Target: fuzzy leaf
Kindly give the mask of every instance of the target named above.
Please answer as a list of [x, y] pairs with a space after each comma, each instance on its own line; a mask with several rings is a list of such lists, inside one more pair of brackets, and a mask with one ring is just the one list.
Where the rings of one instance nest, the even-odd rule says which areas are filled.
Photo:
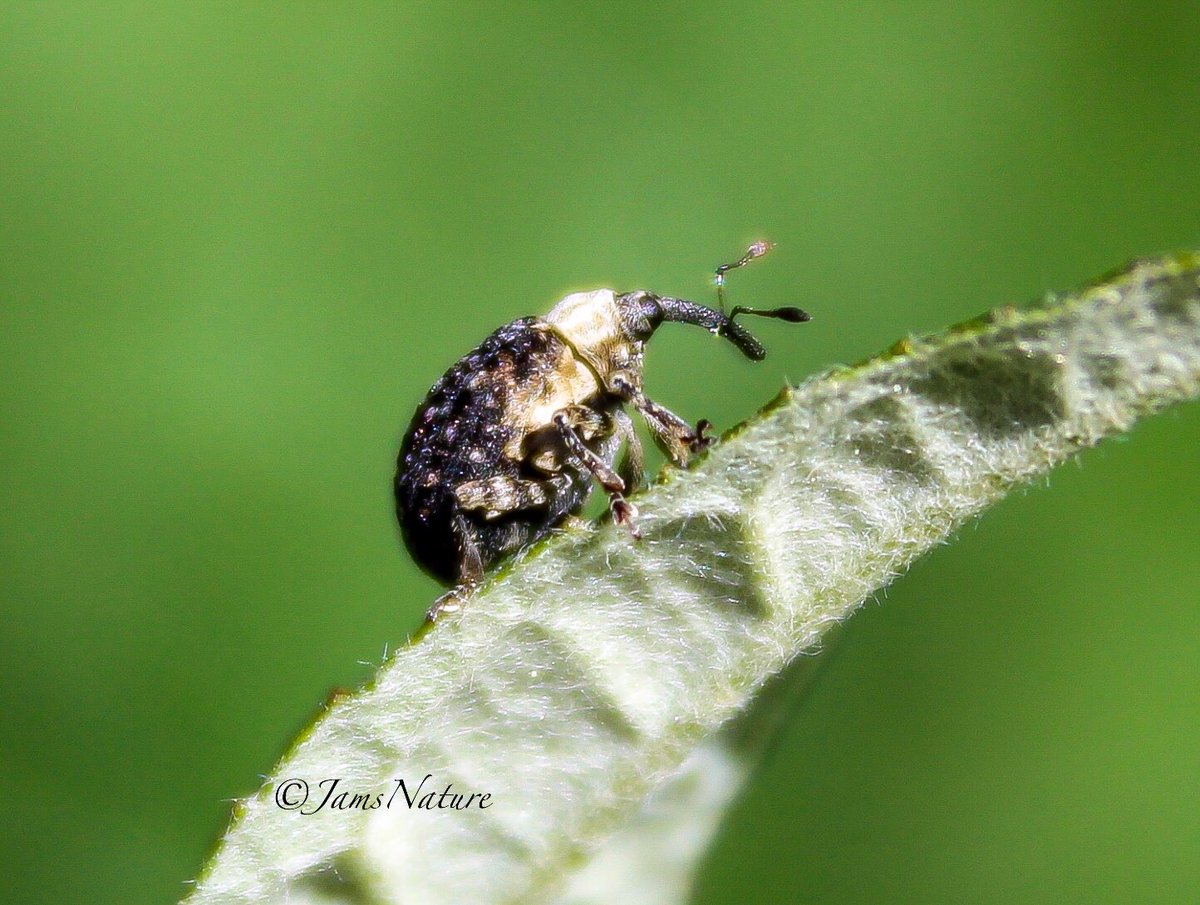
[[[687, 471], [675, 471], [640, 498], [642, 541], [610, 524], [573, 529], [536, 548], [492, 578], [459, 614], [445, 619], [382, 667], [373, 685], [336, 702], [283, 760], [260, 793], [244, 803], [190, 902], [497, 903], [636, 901], [628, 890], [658, 886], [644, 902], [682, 902], [692, 865], [744, 774], [725, 723], [737, 715], [750, 726], [759, 689], [909, 565], [1006, 492], [1108, 436], [1127, 431], [1138, 417], [1200, 393], [1200, 257], [1188, 254], [1139, 263], [1086, 289], [1024, 309], [1005, 308], [936, 336], [904, 341], [879, 358], [792, 387]], [[324, 796], [319, 780], [340, 776], [339, 791], [392, 795], [400, 778], [410, 792], [429, 774], [422, 791], [488, 792], [489, 808], [412, 810], [398, 792], [387, 807], [298, 813], [275, 802], [288, 778], [311, 783], [310, 811]], [[674, 776], [676, 799], [663, 792], [645, 802]], [[639, 864], [651, 878], [630, 882]], [[588, 859], [609, 840], [611, 845], [588, 867]]]

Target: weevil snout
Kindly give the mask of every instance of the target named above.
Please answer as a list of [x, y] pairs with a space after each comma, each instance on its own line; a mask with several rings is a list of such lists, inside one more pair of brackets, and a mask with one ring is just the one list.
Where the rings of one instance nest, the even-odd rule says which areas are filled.
[[729, 340], [749, 359], [759, 361], [766, 357], [766, 349], [750, 332], [734, 320], [739, 314], [747, 314], [778, 319], [793, 323], [806, 322], [811, 318], [804, 310], [794, 307], [784, 307], [773, 309], [736, 308], [728, 315], [720, 311], [692, 301], [665, 296], [658, 296], [643, 290], [619, 296], [617, 301], [622, 310], [629, 311], [625, 321], [631, 325], [631, 332], [637, 339], [645, 341], [664, 321], [697, 325]]
[[763, 256], [774, 247], [772, 243], [760, 241], [752, 244], [741, 258], [717, 267], [714, 275], [720, 311], [692, 301], [657, 295], [643, 290], [617, 296], [616, 301], [624, 329], [629, 338], [645, 342], [662, 323], [667, 321], [697, 325], [729, 340], [749, 359], [759, 362], [766, 357], [766, 349], [750, 332], [734, 321], [739, 315], [746, 314], [783, 320], [792, 324], [810, 321], [810, 314], [797, 307], [789, 306], [770, 309], [761, 309], [737, 306], [726, 316], [724, 309], [725, 274]]

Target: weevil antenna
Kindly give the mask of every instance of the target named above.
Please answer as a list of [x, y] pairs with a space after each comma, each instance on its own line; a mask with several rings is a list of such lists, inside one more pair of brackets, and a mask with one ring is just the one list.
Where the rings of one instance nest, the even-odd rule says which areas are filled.
[[795, 307], [782, 307], [774, 309], [759, 309], [742, 306], [736, 306], [728, 316], [730, 323], [740, 314], [745, 314], [778, 319], [793, 323], [800, 323], [809, 321], [811, 317], [805, 310]]
[[725, 274], [732, 270], [739, 268], [764, 255], [774, 247], [773, 243], [766, 241], [759, 241], [750, 245], [744, 255], [735, 261], [719, 265], [715, 271], [714, 279], [717, 291], [718, 303], [719, 310], [724, 314], [726, 310], [724, 296]]
[[[722, 314], [726, 312], [724, 294], [725, 274], [732, 270], [739, 268], [764, 255], [773, 248], [775, 244], [765, 241], [759, 241], [750, 245], [745, 254], [734, 262], [720, 265], [716, 268], [715, 275], [719, 307]], [[800, 323], [810, 320], [810, 315], [802, 309], [795, 307], [782, 307], [775, 309], [760, 309], [743, 306], [736, 306], [728, 313], [728, 322], [731, 327], [734, 319], [742, 314], [747, 314], [778, 319], [793, 323]]]

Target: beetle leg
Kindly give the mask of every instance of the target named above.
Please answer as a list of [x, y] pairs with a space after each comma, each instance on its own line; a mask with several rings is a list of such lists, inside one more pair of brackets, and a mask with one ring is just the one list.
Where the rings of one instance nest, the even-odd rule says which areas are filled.
[[636, 525], [637, 508], [625, 500], [623, 494], [626, 489], [625, 481], [599, 456], [585, 445], [570, 423], [570, 418], [564, 409], [553, 415], [553, 421], [568, 452], [572, 456], [590, 472], [609, 495], [610, 509], [616, 522], [626, 525], [634, 537], [641, 537]]
[[[580, 404], [573, 404], [561, 408], [556, 414], [561, 415], [580, 440], [604, 459], [610, 460], [614, 457], [604, 451], [607, 445], [615, 449], [613, 443], [613, 424], [608, 414]], [[561, 432], [555, 422], [545, 428], [532, 433], [523, 444], [522, 452], [529, 466], [547, 476], [558, 474], [562, 467], [564, 448]]]
[[491, 521], [509, 512], [547, 505], [548, 499], [544, 486], [539, 482], [502, 475], [495, 477], [464, 482], [454, 487], [454, 497], [463, 511], [481, 510], [483, 519]]
[[482, 580], [484, 569], [482, 558], [475, 530], [461, 513], [455, 513], [453, 520], [453, 529], [459, 549], [459, 579], [460, 585], [474, 586]]
[[583, 441], [589, 442], [612, 435], [612, 423], [608, 414], [597, 410], [587, 405], [575, 404], [568, 406], [561, 410], [569, 425]]
[[624, 480], [595, 453], [585, 445], [569, 422], [569, 416], [563, 411], [558, 411], [553, 417], [553, 421], [568, 452], [589, 470], [607, 492], [620, 494], [626, 489]]
[[711, 444], [712, 439], [704, 436], [705, 431], [711, 428], [711, 423], [706, 420], [700, 421], [695, 429], [674, 413], [645, 396], [641, 389], [620, 372], [609, 379], [613, 391], [631, 404], [641, 413], [655, 437], [673, 462], [678, 465], [685, 464], [690, 454], [701, 451]]
[[476, 586], [481, 582], [484, 572], [482, 558], [474, 530], [463, 515], [457, 513], [452, 520], [452, 530], [458, 550], [459, 574], [459, 584], [435, 600], [425, 617], [427, 622], [434, 623], [441, 615], [459, 611]]
[[631, 418], [623, 409], [617, 408], [610, 414], [614, 422], [617, 440], [625, 444], [624, 454], [618, 472], [626, 483], [627, 492], [632, 493], [638, 489], [643, 482], [645, 465], [643, 448]]
[[619, 406], [605, 411], [600, 411], [585, 405], [570, 405], [561, 410], [568, 424], [582, 441], [605, 463], [613, 461], [624, 444], [624, 454], [615, 470], [625, 485], [624, 493], [632, 493], [640, 487], [644, 479], [644, 459], [642, 447], [632, 420], [626, 411]]

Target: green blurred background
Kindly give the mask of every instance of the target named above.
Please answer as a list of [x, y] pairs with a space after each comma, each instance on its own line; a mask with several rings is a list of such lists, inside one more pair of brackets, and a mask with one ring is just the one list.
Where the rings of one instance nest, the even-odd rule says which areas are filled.
[[[803, 304], [816, 318], [805, 328], [760, 324], [773, 356], [755, 368], [699, 330], [663, 330], [649, 353], [648, 387], [675, 411], [728, 426], [756, 409], [784, 380], [875, 353], [897, 338], [1084, 281], [1132, 257], [1200, 245], [1200, 4], [1079, 1], [1058, 3], [696, 4], [346, 4], [3, 4], [0, 48], [0, 469], [0, 768], [3, 772], [0, 902], [141, 903], [175, 900], [226, 821], [229, 799], [249, 792], [332, 687], [357, 685], [413, 629], [437, 590], [399, 548], [389, 498], [394, 452], [411, 412], [443, 369], [502, 321], [537, 312], [576, 287], [646, 287], [710, 301], [710, 268], [761, 236], [779, 243], [773, 257], [732, 278], [732, 297], [747, 304]], [[700, 879], [699, 902], [1192, 902], [1200, 883], [1200, 587], [1197, 581], [1200, 406], [1175, 408], [1002, 504], [861, 612], [728, 823]]]

